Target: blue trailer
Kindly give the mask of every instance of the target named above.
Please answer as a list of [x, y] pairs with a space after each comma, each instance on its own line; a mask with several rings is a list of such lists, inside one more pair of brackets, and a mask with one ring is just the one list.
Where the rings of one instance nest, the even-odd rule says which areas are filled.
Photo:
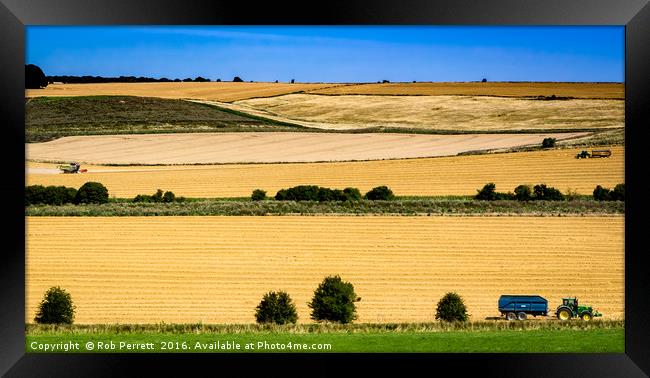
[[526, 320], [527, 315], [538, 316], [547, 316], [548, 312], [548, 301], [544, 298], [538, 295], [503, 295], [499, 297], [498, 306], [501, 315], [506, 317], [507, 320]]

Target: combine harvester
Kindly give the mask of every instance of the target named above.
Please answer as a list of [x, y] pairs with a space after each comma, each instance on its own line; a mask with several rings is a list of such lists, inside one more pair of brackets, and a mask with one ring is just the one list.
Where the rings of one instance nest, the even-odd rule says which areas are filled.
[[82, 173], [87, 172], [87, 169], [80, 169], [80, 164], [75, 162], [73, 162], [67, 165], [59, 165], [58, 167], [62, 172], [66, 174], [77, 173]]
[[[508, 321], [517, 320], [524, 321], [529, 315], [536, 316], [548, 316], [548, 301], [544, 298], [538, 295], [503, 295], [499, 298], [498, 305], [499, 311]], [[558, 306], [555, 312], [555, 316], [560, 320], [566, 321], [575, 318], [579, 318], [585, 321], [589, 321], [596, 317], [602, 316], [602, 314], [592, 308], [591, 306], [579, 305], [576, 297], [570, 298], [562, 298], [562, 304]]]

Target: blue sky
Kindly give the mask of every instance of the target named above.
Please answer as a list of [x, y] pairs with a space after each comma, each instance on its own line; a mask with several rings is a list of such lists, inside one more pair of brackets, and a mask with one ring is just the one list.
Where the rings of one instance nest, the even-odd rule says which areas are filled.
[[173, 26], [109, 27], [29, 26], [26, 31], [26, 62], [40, 66], [47, 75], [142, 76], [173, 79], [199, 76], [227, 81], [238, 75], [246, 81], [287, 81], [294, 79], [299, 82], [374, 82], [385, 79], [392, 81], [477, 81], [485, 77], [490, 81], [589, 81], [624, 82], [624, 26], [573, 27], [415, 26], [290, 26], [251, 27], [247, 26]]

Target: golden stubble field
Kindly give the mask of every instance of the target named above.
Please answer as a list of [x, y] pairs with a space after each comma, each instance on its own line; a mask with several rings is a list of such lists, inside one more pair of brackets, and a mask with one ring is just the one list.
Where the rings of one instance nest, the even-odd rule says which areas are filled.
[[231, 133], [194, 133], [74, 136], [60, 138], [50, 142], [26, 144], [27, 159], [38, 161], [61, 162], [75, 161], [87, 164], [172, 164], [305, 162], [372, 160], [442, 156], [453, 155], [466, 151], [504, 149], [526, 145], [540, 145], [544, 138], [551, 137], [559, 141], [588, 135], [588, 133], [440, 135], [376, 133], [356, 134], [294, 132], [235, 132]]
[[613, 99], [624, 99], [625, 92], [623, 83], [573, 83], [551, 82], [497, 82], [475, 83], [453, 82], [422, 82], [418, 83], [375, 83], [344, 86], [312, 90], [308, 93], [335, 95], [348, 95], [352, 94], [371, 95], [451, 95], [525, 97], [548, 96], [555, 95], [561, 97]]
[[32, 89], [26, 90], [25, 97], [58, 96], [85, 96], [118, 95], [183, 99], [187, 98], [220, 101], [226, 102], [256, 97], [266, 97], [336, 86], [341, 84], [313, 83], [276, 83], [258, 82], [254, 83], [246, 82], [206, 82], [202, 83], [186, 82], [178, 83], [104, 83], [82, 84], [51, 84], [42, 89]]
[[178, 196], [203, 198], [222, 197], [247, 197], [257, 188], [265, 190], [273, 197], [279, 189], [299, 185], [318, 185], [334, 188], [357, 187], [363, 192], [380, 185], [387, 185], [398, 195], [472, 195], [486, 183], [494, 182], [498, 191], [512, 191], [519, 184], [534, 184], [545, 183], [565, 192], [570, 188], [581, 194], [591, 194], [597, 184], [612, 188], [617, 184], [625, 182], [624, 171], [624, 146], [610, 147], [612, 154], [610, 158], [590, 159], [576, 159], [575, 155], [582, 149], [563, 149], [544, 151], [398, 160], [329, 163], [256, 164], [199, 165], [189, 166], [129, 166], [121, 167], [99, 166], [82, 166], [90, 172], [75, 175], [53, 174], [57, 172], [53, 164], [27, 162], [26, 185], [63, 185], [77, 188], [87, 181], [99, 181], [109, 189], [109, 195], [117, 197], [133, 197], [138, 194], [152, 194], [158, 189], [171, 190]]
[[603, 129], [624, 127], [624, 101], [615, 99], [578, 99], [547, 101], [509, 97], [475, 96], [425, 95], [344, 95], [330, 96], [307, 94], [290, 94], [281, 96], [243, 100], [229, 105], [232, 109], [308, 127], [337, 130], [359, 129], [381, 127], [462, 132], [476, 131], [485, 132], [539, 130], [552, 130], [563, 131], [579, 129]]
[[421, 322], [434, 320], [436, 302], [445, 292], [456, 291], [464, 297], [473, 321], [498, 315], [496, 304], [500, 294], [540, 294], [549, 300], [549, 307], [555, 308], [563, 296], [578, 296], [583, 303], [591, 304], [608, 318], [621, 319], [624, 313], [624, 220], [622, 216], [588, 217], [299, 217], [279, 217], [26, 217], [26, 322], [32, 322], [38, 304], [48, 287], [59, 285], [69, 291], [77, 307], [76, 323], [254, 323], [254, 309], [264, 293], [270, 290], [287, 290], [296, 303], [300, 322], [309, 322], [308, 302], [318, 284], [326, 275], [338, 274], [355, 285], [356, 292], [363, 299], [358, 304], [359, 322]]

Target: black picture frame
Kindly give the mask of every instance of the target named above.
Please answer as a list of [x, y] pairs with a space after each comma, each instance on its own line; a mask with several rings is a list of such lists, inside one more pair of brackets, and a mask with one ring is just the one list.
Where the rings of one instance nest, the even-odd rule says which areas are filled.
[[[642, 247], [643, 216], [646, 208], [641, 192], [644, 133], [649, 124], [650, 8], [647, 0], [606, 1], [602, 0], [542, 1], [508, 0], [410, 1], [359, 1], [306, 3], [195, 1], [148, 0], [144, 1], [112, 0], [91, 1], [77, 0], [0, 0], [0, 83], [0, 110], [3, 132], [0, 138], [3, 169], [0, 192], [4, 196], [2, 238], [4, 246], [0, 260], [0, 373], [8, 377], [35, 376], [129, 376], [143, 373], [165, 375], [181, 372], [184, 376], [196, 369], [207, 369], [210, 373], [221, 374], [227, 367], [243, 374], [251, 370], [268, 369], [281, 374], [307, 368], [319, 375], [347, 371], [342, 365], [361, 368], [365, 371], [399, 372], [422, 368], [434, 374], [444, 367], [451, 368], [455, 377], [473, 373], [483, 376], [574, 377], [640, 377], [650, 375], [650, 347], [648, 327], [650, 316], [648, 289], [650, 279], [644, 259], [646, 248]], [[51, 354], [25, 354], [25, 232], [23, 196], [24, 190], [24, 103], [25, 25], [138, 25], [143, 24], [170, 25], [274, 25], [290, 24], [307, 25], [427, 25], [625, 25], [625, 92], [626, 152], [625, 179], [626, 183], [625, 268], [625, 354], [361, 354], [297, 355], [275, 354], [256, 355], [118, 354], [77, 355]]]

